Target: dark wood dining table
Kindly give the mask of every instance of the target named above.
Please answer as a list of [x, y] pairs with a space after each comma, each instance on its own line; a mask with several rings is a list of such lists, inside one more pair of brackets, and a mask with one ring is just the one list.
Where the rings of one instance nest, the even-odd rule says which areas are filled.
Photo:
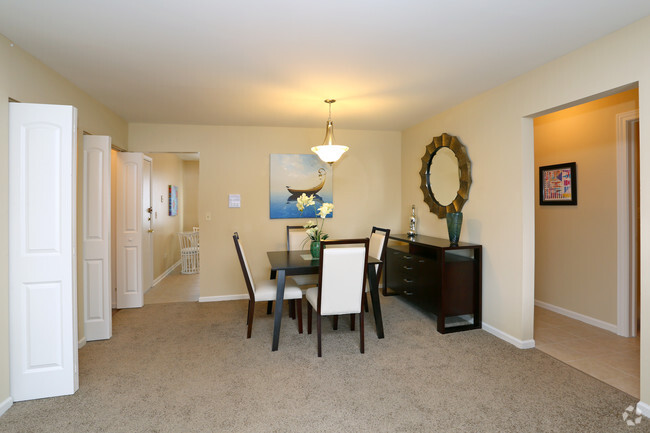
[[[286, 277], [293, 275], [318, 274], [320, 261], [311, 257], [309, 249], [302, 251], [271, 251], [267, 253], [271, 267], [271, 279], [277, 279], [277, 294], [275, 306], [272, 351], [278, 350], [282, 311], [283, 299]], [[384, 334], [379, 295], [377, 274], [375, 265], [380, 264], [381, 260], [368, 256], [368, 278], [377, 334], [378, 338], [384, 338]]]

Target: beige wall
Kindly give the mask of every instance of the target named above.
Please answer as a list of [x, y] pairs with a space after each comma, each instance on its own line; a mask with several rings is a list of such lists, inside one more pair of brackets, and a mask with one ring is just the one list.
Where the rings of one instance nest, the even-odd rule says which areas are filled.
[[[82, 158], [82, 131], [100, 135], [110, 135], [117, 146], [127, 147], [128, 130], [126, 122], [70, 83], [65, 79], [16, 46], [12, 46], [9, 40], [0, 34], [0, 101], [7, 101], [9, 97], [25, 103], [36, 103], [72, 105], [78, 108], [78, 186], [77, 201], [79, 205], [77, 219], [78, 223], [77, 238], [81, 242]], [[0, 283], [0, 404], [10, 397], [9, 382], [8, 291], [8, 227], [7, 198], [8, 169], [7, 165], [8, 153], [8, 105], [3, 102], [0, 106], [0, 152], [3, 156], [0, 160], [0, 170], [5, 200], [5, 205], [0, 213], [0, 272], [2, 276]], [[83, 287], [81, 273], [82, 267], [78, 264], [78, 314], [79, 338], [83, 339]], [[81, 245], [78, 244], [78, 259], [81, 260]]]
[[[199, 151], [201, 167], [210, 167], [199, 171], [199, 209], [201, 232], [201, 268], [200, 291], [202, 298], [217, 296], [237, 295], [246, 293], [243, 277], [236, 256], [232, 239], [233, 232], [238, 231], [247, 250], [254, 278], [259, 279], [269, 278], [269, 264], [265, 252], [286, 248], [285, 225], [304, 220], [269, 219], [269, 154], [274, 153], [308, 153], [311, 146], [322, 141], [323, 129], [197, 126], [141, 124], [129, 124], [130, 150], [148, 152]], [[338, 129], [337, 140], [350, 146], [350, 151], [333, 167], [333, 179], [335, 216], [324, 227], [335, 238], [369, 236], [373, 224], [400, 230], [400, 133], [394, 132], [350, 131]], [[228, 208], [229, 193], [241, 194], [241, 208]], [[185, 143], [193, 143], [193, 148], [184, 150]], [[209, 221], [205, 218], [208, 213], [212, 215]]]
[[[152, 197], [154, 240], [154, 279], [158, 277], [180, 260], [179, 243], [177, 233], [183, 231], [183, 218], [182, 205], [184, 201], [183, 186], [183, 161], [173, 154], [169, 153], [148, 153], [147, 155], [152, 158]], [[169, 203], [169, 185], [175, 185], [178, 189], [179, 210], [177, 216], [170, 216], [168, 211]]]
[[539, 206], [539, 177], [535, 176], [536, 207], [535, 258], [535, 299], [617, 326], [617, 207], [616, 132], [616, 114], [638, 109], [638, 89], [628, 91], [536, 118], [534, 122], [535, 156], [535, 171], [541, 166], [576, 161], [577, 168], [578, 206]]
[[199, 189], [199, 161], [183, 161], [183, 201], [182, 205], [183, 219], [183, 231], [192, 231], [194, 227], [199, 227], [198, 205]]
[[[635, 82], [639, 82], [641, 206], [641, 401], [650, 402], [650, 345], [650, 242], [650, 202], [642, 192], [650, 189], [650, 135], [643, 135], [650, 127], [650, 59], [643, 55], [650, 47], [650, 17], [636, 23], [437, 115], [402, 132], [402, 220], [406, 219], [408, 203], [423, 203], [417, 174], [425, 145], [435, 136], [443, 132], [458, 136], [467, 147], [472, 164], [473, 183], [468, 202], [464, 209], [465, 220], [460, 239], [484, 245], [483, 268], [483, 316], [486, 329], [525, 347], [531, 345], [533, 336], [535, 236], [534, 229], [535, 214], [533, 117], [538, 113], [595, 98]], [[420, 211], [420, 233], [446, 236], [444, 221]]]

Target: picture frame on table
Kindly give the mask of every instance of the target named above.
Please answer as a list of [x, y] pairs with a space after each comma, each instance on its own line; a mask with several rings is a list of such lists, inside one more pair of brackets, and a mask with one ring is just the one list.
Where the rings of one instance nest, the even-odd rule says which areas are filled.
[[577, 205], [577, 173], [575, 161], [567, 163], [543, 166], [539, 167], [539, 200], [540, 205]]

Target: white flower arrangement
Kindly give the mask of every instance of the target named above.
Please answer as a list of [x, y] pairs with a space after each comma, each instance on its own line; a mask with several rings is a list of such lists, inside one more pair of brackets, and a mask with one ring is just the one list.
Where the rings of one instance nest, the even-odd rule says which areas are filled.
[[[323, 226], [326, 218], [333, 210], [334, 205], [331, 203], [322, 203], [316, 214], [321, 219], [320, 228], [318, 227], [318, 223], [310, 220], [303, 227], [307, 229], [306, 233], [309, 239], [316, 241], [326, 240], [329, 236], [327, 233], [323, 233]], [[304, 192], [297, 200], [296, 206], [301, 213], [301, 216], [305, 208], [309, 206], [315, 205], [314, 196], [315, 195], [307, 196]]]

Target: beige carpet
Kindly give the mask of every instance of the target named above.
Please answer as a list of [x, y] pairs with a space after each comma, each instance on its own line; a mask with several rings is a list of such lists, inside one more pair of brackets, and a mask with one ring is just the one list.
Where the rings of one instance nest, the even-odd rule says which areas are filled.
[[365, 355], [358, 352], [358, 332], [350, 332], [347, 319], [342, 320], [338, 331], [332, 331], [329, 320], [324, 321], [323, 359], [316, 358], [316, 335], [298, 334], [296, 322], [284, 317], [279, 352], [271, 352], [272, 316], [265, 315], [265, 305], [257, 304], [252, 340], [245, 339], [246, 302], [152, 304], [136, 310], [121, 310], [114, 315], [114, 334], [112, 340], [88, 343], [80, 352], [80, 389], [75, 395], [14, 404], [0, 419], [0, 432], [459, 432], [583, 432], [650, 431], [650, 420], [644, 418], [638, 426], [627, 427], [621, 415], [636, 399], [537, 350], [519, 350], [481, 330], [445, 335], [436, 333], [432, 320], [397, 298], [382, 298], [386, 338], [377, 340], [372, 319], [368, 316]]

